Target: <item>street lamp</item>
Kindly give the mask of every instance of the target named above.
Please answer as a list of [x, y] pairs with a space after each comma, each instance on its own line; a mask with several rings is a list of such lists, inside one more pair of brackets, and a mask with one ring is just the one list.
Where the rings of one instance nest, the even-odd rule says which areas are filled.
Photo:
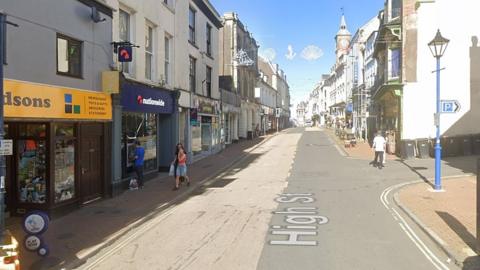
[[430, 42], [428, 44], [433, 56], [436, 58], [436, 100], [436, 113], [435, 118], [436, 132], [435, 155], [435, 184], [434, 188], [437, 192], [441, 190], [441, 155], [440, 132], [440, 70], [440, 59], [443, 55], [445, 51], [448, 46], [449, 40], [441, 36], [440, 30], [438, 30], [434, 39]]

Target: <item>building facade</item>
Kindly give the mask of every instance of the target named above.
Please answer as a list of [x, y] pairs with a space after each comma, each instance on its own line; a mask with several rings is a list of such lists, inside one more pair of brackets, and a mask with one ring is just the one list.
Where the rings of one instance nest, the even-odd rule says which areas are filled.
[[[164, 1], [144, 0], [140, 1], [128, 0], [107, 0], [108, 4], [116, 10], [114, 14], [112, 27], [114, 46], [117, 50], [113, 55], [115, 63], [115, 70], [119, 73], [118, 77], [109, 79], [118, 81], [119, 91], [113, 94], [113, 132], [112, 136], [113, 150], [113, 176], [112, 191], [114, 195], [120, 193], [128, 187], [131, 178], [136, 177], [134, 171], [135, 141], [139, 142], [145, 150], [144, 172], [147, 178], [156, 176], [158, 172], [167, 169], [171, 161], [174, 147], [177, 142], [178, 124], [177, 94], [174, 90], [174, 77], [175, 71], [173, 67], [175, 26], [175, 16], [177, 1]], [[129, 47], [133, 51], [129, 62], [119, 62], [120, 49]]]
[[277, 109], [277, 96], [279, 95], [277, 91], [272, 85], [274, 73], [274, 66], [271, 62], [260, 57], [258, 61], [260, 76], [257, 85], [256, 92], [258, 92], [260, 104], [262, 105], [260, 117], [261, 115], [261, 125], [260, 129], [262, 134], [270, 133], [276, 130], [277, 126], [276, 107]]
[[175, 88], [181, 92], [179, 103], [181, 110], [179, 117], [179, 141], [186, 145], [192, 162], [217, 152], [222, 149], [221, 138], [220, 90], [218, 81], [219, 67], [219, 30], [222, 25], [220, 16], [208, 0], [177, 0], [175, 17], [176, 33], [175, 56], [176, 84]]
[[[260, 126], [260, 115], [261, 107], [259, 103], [255, 98], [255, 89], [259, 73], [258, 70], [258, 45], [252, 34], [248, 32], [236, 13], [226, 13], [223, 17], [223, 26], [220, 30], [220, 49], [221, 53], [220, 60], [220, 80], [221, 88], [237, 94], [241, 97], [240, 115], [232, 108], [225, 116], [225, 121], [226, 131], [232, 132], [226, 136], [234, 138], [232, 140], [252, 138], [255, 134], [255, 130]], [[236, 130], [234, 126], [238, 126]]]
[[35, 1], [36, 8], [32, 9], [32, 1], [7, 1], [1, 0], [0, 4], [9, 21], [18, 24], [18, 28], [9, 28], [6, 43], [6, 55], [8, 63], [5, 67], [5, 83], [4, 102], [6, 138], [13, 141], [13, 153], [7, 157], [6, 194], [7, 211], [14, 215], [21, 215], [32, 209], [46, 210], [51, 214], [66, 212], [70, 208], [108, 195], [111, 188], [111, 166], [112, 146], [111, 141], [112, 101], [109, 94], [102, 92], [101, 74], [113, 66], [111, 49], [112, 9], [96, 1], [78, 0], [59, 1], [47, 0]]

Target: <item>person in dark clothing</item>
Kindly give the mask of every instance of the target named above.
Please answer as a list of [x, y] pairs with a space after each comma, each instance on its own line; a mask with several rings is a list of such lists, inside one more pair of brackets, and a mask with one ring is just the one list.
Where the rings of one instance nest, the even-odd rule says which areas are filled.
[[144, 164], [144, 159], [145, 151], [143, 147], [141, 145], [139, 141], [136, 141], [135, 157], [135, 161], [134, 168], [137, 175], [138, 180], [137, 178], [139, 188], [143, 188], [144, 186], [143, 168]]

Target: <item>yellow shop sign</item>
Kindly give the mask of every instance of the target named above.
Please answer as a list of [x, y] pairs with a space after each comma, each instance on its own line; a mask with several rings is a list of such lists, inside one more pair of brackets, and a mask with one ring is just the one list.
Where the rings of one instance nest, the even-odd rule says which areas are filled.
[[67, 119], [90, 120], [112, 120], [112, 108], [110, 95], [102, 93], [72, 89], [10, 80], [5, 80], [4, 85], [4, 107], [5, 117], [18, 118], [48, 118]]

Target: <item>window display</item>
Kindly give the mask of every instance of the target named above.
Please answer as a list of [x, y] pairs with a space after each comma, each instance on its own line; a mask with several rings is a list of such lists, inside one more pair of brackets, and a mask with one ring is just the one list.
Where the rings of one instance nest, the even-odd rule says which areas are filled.
[[19, 156], [18, 163], [18, 173], [19, 201], [23, 203], [29, 203], [42, 204], [46, 202], [46, 140], [25, 139], [17, 141], [17, 152]]
[[122, 163], [125, 164], [127, 174], [133, 172], [134, 167], [135, 147], [136, 149], [135, 142], [137, 139], [145, 149], [144, 164], [144, 170], [155, 170], [157, 167], [157, 122], [157, 118], [156, 114], [148, 113], [143, 114], [141, 113], [123, 113], [122, 122], [123, 139], [122, 146]]
[[61, 202], [73, 198], [75, 195], [75, 139], [57, 139], [55, 145], [55, 203]]

